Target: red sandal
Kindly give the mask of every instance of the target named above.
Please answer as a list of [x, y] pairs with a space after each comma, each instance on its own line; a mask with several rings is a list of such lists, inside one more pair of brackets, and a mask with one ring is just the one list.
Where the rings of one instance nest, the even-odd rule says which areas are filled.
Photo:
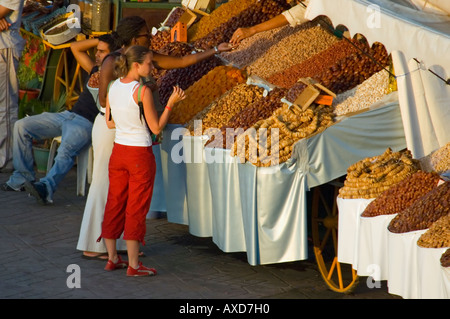
[[108, 271], [110, 271], [118, 269], [123, 269], [128, 267], [128, 262], [121, 259], [120, 255], [118, 255], [118, 261], [115, 263], [109, 259], [104, 269]]
[[139, 262], [139, 266], [137, 270], [130, 266], [128, 266], [127, 272], [127, 276], [135, 276], [133, 277], [142, 276], [153, 276], [157, 274], [156, 269], [152, 268], [149, 268], [142, 265], [142, 262]]

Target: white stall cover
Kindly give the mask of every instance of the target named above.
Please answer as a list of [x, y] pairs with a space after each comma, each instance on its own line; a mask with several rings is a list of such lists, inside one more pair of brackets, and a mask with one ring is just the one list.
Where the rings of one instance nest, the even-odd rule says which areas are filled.
[[450, 75], [450, 17], [447, 13], [449, 1], [434, 1], [402, 0], [311, 0], [306, 11], [306, 17], [311, 20], [321, 15], [327, 16], [332, 22], [334, 26], [342, 25], [346, 26], [352, 36], [358, 33], [364, 35], [371, 44], [375, 42], [383, 43], [388, 52], [392, 54], [399, 92], [399, 100], [407, 145], [415, 158], [420, 158], [443, 146], [450, 141], [450, 130], [446, 127], [450, 121], [450, 86], [429, 71], [433, 71], [443, 79], [448, 79]]

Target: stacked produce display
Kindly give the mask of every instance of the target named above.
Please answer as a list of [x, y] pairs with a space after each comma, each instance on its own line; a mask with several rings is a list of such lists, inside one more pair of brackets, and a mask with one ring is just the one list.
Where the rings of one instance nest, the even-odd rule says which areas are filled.
[[347, 176], [343, 186], [339, 191], [339, 196], [342, 198], [352, 199], [357, 198], [376, 198], [385, 191], [399, 182], [418, 171], [419, 167], [418, 161], [412, 159], [411, 153], [408, 151], [393, 152], [389, 147], [382, 155], [364, 159], [350, 166], [347, 171]]
[[[236, 49], [211, 58], [188, 68], [167, 71], [158, 78], [159, 90], [162, 103], [166, 102], [174, 85], [178, 85], [186, 90], [187, 98], [176, 105], [168, 123], [185, 126], [191, 136], [207, 135], [209, 139], [204, 147], [226, 149], [242, 163], [248, 162], [257, 167], [266, 167], [282, 164], [290, 159], [297, 142], [322, 132], [337, 122], [339, 118], [349, 116], [355, 112], [363, 112], [390, 93], [390, 56], [381, 43], [368, 44], [362, 36], [356, 36], [352, 39], [336, 37], [327, 24], [318, 19], [295, 27], [287, 26], [263, 32], [243, 40]], [[389, 225], [389, 231], [399, 233], [428, 229], [418, 242], [421, 247], [447, 248], [450, 242], [449, 220], [450, 206], [450, 182], [442, 180], [442, 174], [450, 172], [450, 143], [423, 159], [413, 159], [409, 150], [393, 151], [389, 148], [382, 154], [364, 159], [348, 167], [344, 185], [339, 191], [339, 197], [346, 199], [374, 199], [364, 211], [361, 217], [376, 217], [382, 215], [395, 215]], [[188, 43], [167, 46], [167, 35], [159, 34], [158, 52], [180, 56], [207, 49], [229, 40], [236, 29], [257, 24], [279, 14], [287, 8], [286, 1], [278, 0], [245, 0], [227, 2], [207, 16], [202, 17], [188, 29]], [[295, 103], [308, 87], [302, 79], [313, 79], [336, 95], [330, 104], [314, 100], [306, 109]], [[442, 267], [448, 267], [450, 258], [448, 250], [441, 258]]]

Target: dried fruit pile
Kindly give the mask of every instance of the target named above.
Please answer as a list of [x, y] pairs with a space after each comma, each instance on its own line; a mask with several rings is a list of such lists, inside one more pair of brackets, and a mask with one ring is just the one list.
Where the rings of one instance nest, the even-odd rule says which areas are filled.
[[[379, 43], [374, 43], [370, 48], [366, 43], [355, 40], [348, 41], [343, 40], [336, 43], [329, 48], [315, 55], [309, 59], [282, 72], [273, 75], [267, 80], [272, 84], [290, 89], [287, 98], [289, 101], [294, 102], [299, 94], [297, 87], [298, 78], [311, 77], [332, 91], [337, 94], [347, 91], [362, 83], [371, 76], [388, 65], [389, 57], [386, 50], [383, 45]], [[377, 62], [375, 63], [368, 55], [372, 56]], [[359, 47], [359, 51], [355, 46]]]
[[[210, 71], [216, 67], [222, 65], [222, 61], [217, 57], [213, 56], [200, 62], [185, 68], [173, 69], [169, 70], [158, 80], [158, 84], [160, 99], [163, 105], [167, 104], [167, 102], [173, 90], [173, 86], [177, 85], [184, 90], [185, 90], [199, 80]], [[214, 83], [210, 83], [210, 85], [214, 85]]]
[[151, 50], [156, 52], [158, 51], [166, 45], [171, 42], [171, 36], [170, 31], [164, 30], [159, 30], [156, 34], [151, 37], [151, 43], [150, 48]]
[[443, 216], [447, 216], [450, 212], [450, 182], [444, 182], [425, 195], [420, 199], [416, 201], [410, 206], [396, 215], [389, 224], [388, 229], [393, 233], [403, 233], [430, 228], [433, 223]]
[[450, 248], [446, 250], [442, 256], [441, 255], [440, 262], [442, 267], [450, 267]]
[[[206, 49], [211, 48], [219, 44], [230, 40], [235, 30], [236, 30], [240, 27], [246, 27], [259, 24], [260, 23], [268, 20], [280, 14], [290, 7], [285, 0], [259, 0], [250, 5], [250, 6], [236, 15], [233, 15], [230, 19], [216, 27], [204, 36], [194, 42], [194, 47], [201, 49]], [[188, 41], [194, 41], [194, 38], [193, 38]], [[242, 0], [235, 2], [238, 3]]]
[[286, 161], [291, 157], [294, 144], [301, 139], [309, 137], [314, 134], [323, 131], [334, 123], [333, 107], [313, 104], [303, 112], [297, 105], [283, 104], [283, 107], [277, 109], [269, 118], [259, 121], [243, 134], [239, 135], [232, 149], [231, 155], [239, 157], [241, 162], [249, 161], [255, 165], [265, 167], [281, 164]]
[[[157, 51], [157, 53], [170, 56], [179, 57], [185, 56], [193, 53], [193, 48], [190, 44], [182, 42], [170, 42], [165, 45]], [[165, 75], [168, 71], [169, 70], [163, 69], [152, 68], [152, 74], [153, 78], [157, 81]]]
[[[250, 104], [262, 97], [264, 89], [255, 85], [249, 85], [245, 83], [237, 85], [212, 103], [194, 117], [186, 126], [189, 130], [191, 135], [199, 136], [203, 134], [208, 134], [208, 129], [217, 129], [220, 133], [220, 128], [230, 120], [235, 114], [240, 112]], [[198, 131], [198, 127], [194, 133], [194, 121], [201, 120], [201, 131]], [[215, 132], [210, 132], [209, 134], [213, 134]]]
[[240, 112], [234, 115], [226, 124], [221, 127], [222, 140], [216, 140], [213, 135], [206, 145], [206, 146], [211, 147], [223, 148], [230, 149], [235, 141], [235, 137], [239, 133], [235, 131], [239, 129], [242, 133], [257, 122], [271, 116], [274, 111], [282, 106], [281, 98], [284, 96], [287, 90], [279, 88], [275, 88], [269, 92], [267, 96], [261, 98], [250, 104]]
[[185, 124], [192, 119], [195, 115], [201, 111], [216, 99], [236, 85], [240, 83], [244, 83], [246, 79], [245, 75], [238, 69], [230, 66], [218, 66], [210, 71], [186, 90], [186, 98], [175, 105], [169, 119], [169, 123], [174, 124]]
[[366, 207], [361, 216], [366, 217], [372, 217], [381, 215], [396, 214], [410, 206], [415, 201], [429, 192], [435, 187], [436, 187], [440, 179], [439, 175], [433, 173], [429, 173], [421, 171], [420, 170], [394, 185], [382, 193]]
[[238, 1], [232, 1], [225, 3], [221, 5], [216, 9], [208, 16], [204, 16], [197, 22], [192, 25], [188, 30], [188, 41], [193, 42], [205, 36], [217, 27], [226, 22], [256, 2], [256, 0], [240, 0]]
[[431, 226], [424, 234], [422, 234], [417, 242], [418, 245], [425, 248], [439, 248], [450, 247], [450, 214], [440, 218], [435, 222]]
[[339, 189], [339, 197], [348, 199], [363, 198], [369, 199], [378, 197], [382, 193], [397, 183], [419, 170], [419, 165], [417, 161], [412, 159], [411, 153], [408, 151], [393, 152], [389, 147], [382, 155], [366, 158], [350, 166], [347, 170], [347, 176], [343, 187]]

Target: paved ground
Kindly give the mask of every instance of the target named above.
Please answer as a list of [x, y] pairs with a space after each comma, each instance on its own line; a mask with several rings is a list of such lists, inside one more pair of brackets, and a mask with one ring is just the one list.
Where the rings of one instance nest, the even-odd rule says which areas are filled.
[[[395, 299], [399, 297], [388, 294], [385, 281], [380, 289], [369, 289], [366, 284], [366, 278], [362, 277], [353, 294], [342, 294], [331, 291], [322, 280], [313, 257], [309, 260], [272, 265], [252, 266], [247, 263], [246, 253], [224, 253], [208, 238], [200, 238], [190, 235], [187, 226], [170, 223], [164, 218], [149, 219], [146, 240], [144, 264], [156, 268], [159, 275], [149, 278], [126, 278], [124, 269], [111, 272], [103, 271], [104, 262], [81, 259], [81, 252], [75, 250], [86, 197], [76, 197], [76, 172], [74, 168], [63, 181], [55, 196], [55, 204], [51, 206], [41, 206], [24, 192], [0, 192], [0, 298], [5, 299], [140, 299], [144, 298], [155, 299], [197, 300], [216, 299]], [[5, 182], [10, 174], [0, 173], [0, 183]], [[80, 274], [78, 283], [75, 274]], [[81, 288], [74, 287], [79, 283]]]

